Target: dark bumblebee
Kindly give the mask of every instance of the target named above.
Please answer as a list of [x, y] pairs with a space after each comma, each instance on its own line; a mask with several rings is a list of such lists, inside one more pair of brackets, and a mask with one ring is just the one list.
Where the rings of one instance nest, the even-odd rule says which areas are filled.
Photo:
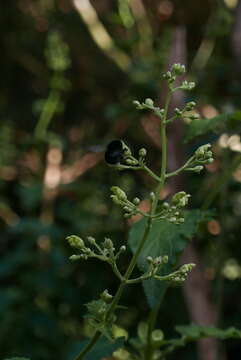
[[105, 153], [105, 161], [110, 165], [114, 165], [122, 162], [124, 154], [126, 151], [126, 147], [122, 140], [113, 140], [108, 144], [107, 149]]

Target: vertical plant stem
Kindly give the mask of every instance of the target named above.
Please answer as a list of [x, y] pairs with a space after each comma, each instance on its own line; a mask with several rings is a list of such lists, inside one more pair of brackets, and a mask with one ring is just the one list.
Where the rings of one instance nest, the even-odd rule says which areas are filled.
[[45, 137], [47, 129], [52, 119], [58, 108], [60, 100], [60, 95], [59, 90], [53, 89], [52, 89], [45, 103], [39, 119], [34, 132], [36, 138], [42, 139]]
[[[120, 284], [118, 289], [114, 297], [110, 307], [106, 315], [107, 320], [112, 314], [115, 310], [121, 297], [121, 296], [126, 285], [126, 283], [135, 267], [138, 257], [140, 254], [148, 237], [151, 228], [152, 222], [152, 218], [150, 217], [147, 222], [144, 234], [136, 251], [132, 258], [130, 263], [123, 278], [123, 280]], [[94, 346], [100, 337], [101, 337], [101, 332], [97, 331], [90, 340], [89, 342], [84, 348], [77, 356], [74, 360], [80, 360], [84, 359], [84, 357]]]
[[[171, 89], [169, 89], [165, 106], [160, 130], [161, 134], [161, 140], [162, 152], [160, 181], [156, 188], [155, 193], [155, 198], [152, 205], [151, 211], [151, 215], [155, 214], [158, 203], [160, 196], [160, 192], [163, 187], [165, 182], [167, 163], [167, 148], [166, 125], [167, 115], [172, 93]], [[153, 219], [152, 217], [149, 217], [147, 221], [145, 230], [143, 236], [135, 253], [132, 258], [123, 278], [115, 295], [108, 311], [106, 315], [106, 320], [112, 315], [116, 308], [122, 295], [124, 289], [127, 281], [131, 275], [136, 265], [139, 256], [148, 238], [149, 233], [152, 225]], [[90, 340], [89, 342], [76, 357], [75, 360], [82, 360], [87, 353], [93, 348], [98, 340], [101, 336], [101, 332], [97, 331]], [[156, 314], [152, 321], [149, 322], [148, 337], [148, 343], [145, 360], [151, 360], [152, 356], [151, 338], [151, 334], [155, 324], [157, 314]]]
[[[161, 180], [156, 189], [155, 194], [155, 201], [152, 208], [152, 214], [155, 214], [158, 203], [160, 196], [160, 192], [165, 184], [165, 180], [167, 167], [167, 145], [166, 126], [166, 122], [168, 114], [168, 110], [171, 99], [172, 93], [171, 89], [168, 90], [167, 98], [164, 109], [164, 114], [161, 123], [160, 131], [161, 133], [161, 145], [162, 149], [161, 170], [160, 176]], [[160, 308], [161, 303], [154, 307], [151, 311], [149, 316], [148, 325], [147, 342], [147, 346], [145, 356], [145, 360], [152, 360], [153, 351], [151, 343], [151, 335], [155, 325], [157, 316]]]

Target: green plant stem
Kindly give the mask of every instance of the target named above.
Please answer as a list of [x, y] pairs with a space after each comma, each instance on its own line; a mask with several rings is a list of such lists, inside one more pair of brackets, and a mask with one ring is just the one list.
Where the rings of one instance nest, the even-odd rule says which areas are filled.
[[192, 162], [194, 160], [194, 156], [192, 156], [183, 166], [173, 172], [166, 174], [166, 178], [167, 178], [178, 175], [181, 172], [187, 168]]
[[[162, 152], [160, 181], [156, 189], [155, 194], [155, 199], [152, 208], [152, 215], [155, 214], [158, 203], [160, 197], [160, 193], [165, 183], [167, 164], [167, 144], [166, 127], [166, 123], [168, 112], [169, 105], [171, 100], [172, 92], [170, 88], [168, 89], [167, 99], [165, 104], [163, 117], [161, 123], [160, 131]], [[155, 325], [160, 306], [160, 304], [151, 310], [149, 317], [148, 323], [147, 344], [145, 355], [145, 360], [152, 360], [153, 350], [151, 342], [151, 335]]]
[[[160, 129], [161, 135], [162, 157], [160, 178], [155, 175], [158, 179], [159, 182], [156, 188], [155, 193], [155, 198], [152, 205], [150, 212], [150, 216], [147, 221], [145, 231], [137, 249], [131, 260], [131, 261], [125, 273], [108, 311], [106, 315], [106, 320], [112, 315], [116, 308], [118, 304], [128, 280], [132, 273], [136, 265], [139, 256], [145, 244], [149, 234], [152, 224], [153, 220], [152, 216], [155, 214], [158, 202], [160, 196], [160, 192], [163, 187], [165, 182], [167, 163], [167, 147], [166, 126], [166, 122], [168, 110], [172, 94], [172, 91], [169, 89], [165, 106], [164, 110], [164, 114], [161, 123], [161, 127]], [[101, 332], [97, 331], [90, 340], [89, 342], [76, 357], [75, 360], [82, 360], [87, 353], [92, 349], [98, 340], [101, 336]], [[146, 360], [151, 360], [153, 351], [151, 345], [151, 335], [155, 322], [156, 316], [154, 321], [150, 323], [148, 331], [148, 344], [146, 354]], [[154, 173], [150, 169], [146, 168], [145, 170], [152, 173], [152, 178]]]
[[[124, 289], [127, 284], [127, 281], [131, 275], [132, 272], [137, 262], [138, 257], [140, 254], [148, 237], [150, 229], [151, 229], [152, 222], [152, 218], [148, 218], [146, 228], [137, 250], [133, 256], [124, 276], [115, 295], [108, 311], [106, 315], [106, 319], [108, 319], [112, 314], [114, 312], [123, 292]], [[84, 357], [94, 346], [98, 340], [101, 336], [101, 332], [97, 331], [90, 340], [90, 341], [84, 348], [77, 356], [74, 360], [80, 360], [84, 359]]]
[[157, 176], [154, 172], [145, 165], [144, 164], [143, 168], [149, 175], [159, 182], [161, 181], [161, 178]]
[[88, 353], [98, 340], [100, 337], [101, 333], [97, 332], [96, 332], [94, 336], [92, 337], [90, 341], [86, 346], [81, 353], [82, 354], [77, 355], [74, 360], [76, 360], [83, 359], [86, 354]]
[[60, 101], [60, 94], [59, 90], [55, 89], [52, 89], [45, 103], [39, 119], [34, 132], [35, 137], [42, 139], [44, 138], [48, 127], [52, 119], [58, 108]]

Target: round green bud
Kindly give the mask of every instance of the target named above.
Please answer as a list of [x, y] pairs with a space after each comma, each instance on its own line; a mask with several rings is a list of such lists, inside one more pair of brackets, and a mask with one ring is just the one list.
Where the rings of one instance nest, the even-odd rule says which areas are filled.
[[96, 243], [95, 238], [91, 237], [93, 236], [88, 236], [87, 239], [90, 244], [95, 244]]
[[164, 264], [168, 263], [168, 256], [166, 255], [165, 254], [162, 258], [162, 263]]
[[139, 156], [142, 157], [146, 157], [147, 153], [146, 149], [145, 148], [141, 148], [139, 151]]
[[80, 259], [81, 259], [81, 255], [73, 255], [68, 258], [72, 261], [76, 261]]
[[174, 111], [175, 114], [179, 116], [183, 113], [182, 112], [179, 108], [175, 108]]
[[136, 106], [140, 106], [141, 105], [139, 101], [135, 100], [134, 99], [133, 104]]
[[151, 337], [151, 341], [154, 347], [159, 347], [162, 343], [164, 339], [164, 335], [162, 331], [158, 329], [157, 329], [153, 331], [152, 330]]
[[153, 100], [149, 98], [146, 98], [145, 101], [145, 105], [152, 107], [154, 104]]
[[196, 105], [197, 104], [193, 101], [189, 102], [188, 102], [185, 107], [186, 110], [189, 111], [193, 109]]
[[126, 245], [125, 247], [124, 245], [120, 247], [120, 251], [123, 252], [127, 251], [126, 250]]
[[197, 113], [193, 113], [195, 114], [192, 114], [188, 117], [192, 120], [195, 120], [200, 118], [199, 114]]
[[84, 241], [79, 237], [75, 235], [71, 235], [66, 238], [69, 243], [70, 246], [76, 248], [81, 249], [85, 247]]
[[103, 244], [106, 249], [113, 249], [113, 243], [111, 239], [109, 238], [105, 238], [104, 243]]
[[156, 197], [154, 192], [151, 192], [150, 194], [150, 198], [151, 202], [155, 202], [154, 201]]
[[122, 216], [127, 219], [128, 219], [132, 217], [132, 214], [128, 213], [126, 213]]
[[149, 263], [152, 264], [153, 262], [153, 258], [150, 256], [149, 256], [146, 258]]
[[92, 254], [92, 252], [90, 248], [87, 248], [83, 251], [85, 251], [85, 253], [87, 256]]
[[140, 203], [140, 199], [137, 197], [133, 199], [133, 204], [135, 205], [139, 205]]
[[107, 304], [111, 303], [111, 302], [113, 298], [114, 297], [110, 294], [109, 293], [107, 289], [100, 295], [100, 298]]

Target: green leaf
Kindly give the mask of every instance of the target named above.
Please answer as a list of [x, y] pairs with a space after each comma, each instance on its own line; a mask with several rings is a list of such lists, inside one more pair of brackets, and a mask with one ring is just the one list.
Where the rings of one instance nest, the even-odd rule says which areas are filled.
[[229, 132], [231, 130], [232, 133], [239, 131], [241, 126], [241, 111], [236, 111], [236, 112], [229, 114], [224, 114], [216, 116], [212, 118], [200, 119], [193, 120], [189, 125], [187, 131], [184, 141], [187, 142], [191, 140], [195, 137], [198, 136], [203, 135], [210, 131], [215, 131], [219, 129], [221, 130], [219, 131], [225, 131]]
[[[99, 360], [106, 357], [110, 357], [113, 353], [115, 351], [123, 346], [125, 339], [126, 338], [122, 337], [117, 339], [114, 343], [110, 343], [107, 339], [100, 339], [92, 349], [85, 356], [85, 360]], [[89, 342], [87, 339], [86, 341], [80, 342], [74, 345], [70, 352], [69, 353], [68, 359], [72, 360], [72, 359], [76, 357], [83, 348]]]
[[180, 333], [181, 335], [186, 337], [188, 342], [189, 341], [195, 340], [206, 337], [211, 337], [223, 340], [225, 339], [232, 338], [241, 338], [241, 330], [239, 330], [233, 327], [230, 327], [224, 330], [213, 327], [200, 326], [196, 325], [186, 325], [182, 326], [177, 326], [175, 327], [176, 331]]
[[[172, 272], [181, 254], [188, 242], [198, 230], [198, 226], [200, 222], [205, 221], [210, 218], [210, 212], [202, 212], [199, 210], [191, 210], [184, 213], [185, 221], [183, 224], [179, 225], [172, 224], [164, 221], [158, 221], [154, 222], [150, 232], [149, 237], [138, 259], [138, 265], [141, 271], [145, 272], [148, 268], [148, 264], [146, 260], [147, 256], [152, 256], [154, 258], [161, 255], [168, 255], [169, 259], [168, 263], [161, 268], [160, 274], [165, 275]], [[159, 304], [168, 286], [167, 282], [151, 279], [143, 282], [145, 293], [150, 307], [154, 307]], [[139, 222], [135, 223], [130, 232], [129, 244], [133, 253], [135, 252], [142, 237], [145, 229], [146, 222], [147, 220], [143, 218]]]

